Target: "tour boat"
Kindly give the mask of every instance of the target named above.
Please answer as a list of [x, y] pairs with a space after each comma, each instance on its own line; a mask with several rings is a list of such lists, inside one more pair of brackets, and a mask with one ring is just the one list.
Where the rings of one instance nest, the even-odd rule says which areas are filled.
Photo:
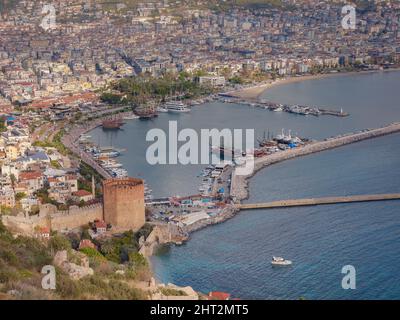
[[280, 257], [276, 257], [274, 256], [271, 262], [272, 265], [277, 266], [287, 266], [292, 264], [292, 261], [288, 260], [283, 259], [285, 258]]
[[165, 108], [170, 112], [175, 113], [183, 113], [190, 112], [190, 110], [186, 105], [181, 102], [175, 101], [170, 101], [172, 102], [168, 102], [165, 104]]

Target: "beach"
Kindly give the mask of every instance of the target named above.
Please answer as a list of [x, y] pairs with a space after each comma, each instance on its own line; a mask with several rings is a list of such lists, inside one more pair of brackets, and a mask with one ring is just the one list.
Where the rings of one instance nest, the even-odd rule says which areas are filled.
[[316, 80], [330, 77], [345, 76], [351, 76], [357, 74], [364, 74], [380, 72], [387, 72], [396, 71], [400, 70], [400, 68], [390, 68], [392, 69], [376, 70], [359, 71], [345, 72], [338, 72], [322, 74], [312, 75], [296, 76], [288, 77], [280, 79], [272, 80], [265, 83], [260, 84], [242, 89], [237, 90], [224, 93], [225, 95], [229, 95], [236, 98], [252, 100], [259, 100], [260, 96], [269, 89], [276, 86], [299, 82], [303, 81], [312, 80]]

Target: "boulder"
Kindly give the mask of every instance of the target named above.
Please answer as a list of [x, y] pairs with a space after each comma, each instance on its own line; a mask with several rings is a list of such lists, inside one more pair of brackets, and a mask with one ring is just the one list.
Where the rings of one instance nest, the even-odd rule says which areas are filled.
[[81, 279], [86, 276], [93, 275], [94, 273], [93, 269], [89, 267], [89, 261], [88, 257], [84, 254], [79, 252], [73, 251], [72, 253], [73, 257], [77, 260], [79, 264], [73, 263], [68, 261], [68, 254], [66, 250], [58, 251], [55, 256], [53, 262], [55, 265], [59, 267], [69, 275], [71, 279], [76, 280]]
[[64, 263], [62, 267], [65, 272], [67, 272], [72, 280], [79, 280], [87, 276], [93, 275], [94, 273], [93, 269], [77, 265], [77, 264], [66, 262], [68, 263]]
[[62, 250], [57, 252], [54, 257], [53, 262], [56, 266], [62, 267], [63, 263], [68, 261], [68, 255], [66, 250]]

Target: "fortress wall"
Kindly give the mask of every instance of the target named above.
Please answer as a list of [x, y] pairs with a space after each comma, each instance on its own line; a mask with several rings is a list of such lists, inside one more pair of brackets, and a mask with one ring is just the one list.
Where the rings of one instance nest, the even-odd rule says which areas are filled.
[[34, 226], [35, 226], [32, 220], [31, 219], [15, 217], [13, 216], [3, 216], [2, 218], [2, 222], [11, 232], [15, 233], [19, 233], [27, 235], [33, 235], [34, 233]]
[[70, 208], [70, 211], [58, 212], [51, 216], [51, 229], [55, 231], [59, 231], [67, 229], [72, 229], [86, 225], [90, 222], [97, 220], [103, 220], [103, 206], [100, 204], [96, 205], [79, 208], [77, 207]]
[[80, 208], [78, 207], [73, 207], [68, 211], [56, 211], [55, 207], [50, 205], [45, 205], [38, 215], [29, 217], [21, 216], [4, 216], [2, 219], [3, 223], [12, 231], [18, 233], [33, 235], [36, 227], [38, 226], [43, 227], [47, 227], [53, 231], [61, 231], [67, 229], [72, 229], [86, 225], [90, 222], [96, 220], [103, 220], [103, 206], [99, 204]]

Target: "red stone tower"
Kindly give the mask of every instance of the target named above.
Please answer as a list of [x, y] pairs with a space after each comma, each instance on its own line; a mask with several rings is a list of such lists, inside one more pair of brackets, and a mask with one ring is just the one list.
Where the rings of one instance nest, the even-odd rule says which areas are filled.
[[112, 224], [113, 228], [120, 230], [133, 230], [135, 231], [141, 228], [145, 222], [145, 211], [144, 188], [144, 181], [140, 179], [130, 178], [125, 178], [121, 179], [111, 179], [103, 181], [103, 194], [104, 220], [108, 223]]

